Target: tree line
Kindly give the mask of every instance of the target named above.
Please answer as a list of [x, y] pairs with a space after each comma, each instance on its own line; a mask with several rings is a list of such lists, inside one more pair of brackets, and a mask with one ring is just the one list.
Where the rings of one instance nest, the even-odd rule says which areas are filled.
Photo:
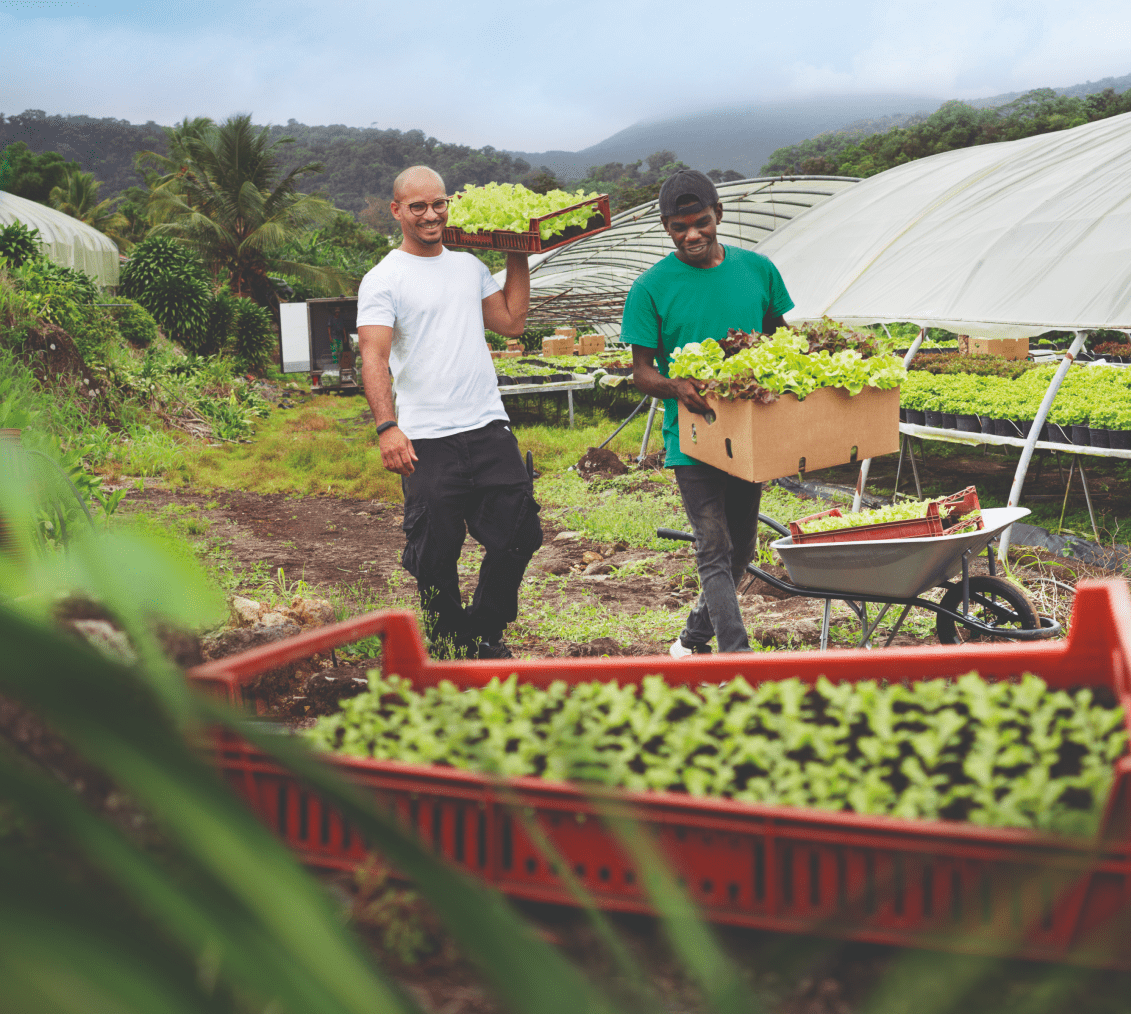
[[898, 165], [941, 152], [1057, 131], [1131, 111], [1131, 88], [1118, 95], [1112, 87], [1088, 96], [1062, 95], [1050, 88], [1035, 89], [1002, 106], [978, 109], [959, 101], [949, 101], [931, 115], [912, 117], [906, 125], [879, 133], [866, 133], [866, 128], [826, 133], [798, 144], [777, 149], [760, 171], [761, 175], [821, 175], [870, 177]]

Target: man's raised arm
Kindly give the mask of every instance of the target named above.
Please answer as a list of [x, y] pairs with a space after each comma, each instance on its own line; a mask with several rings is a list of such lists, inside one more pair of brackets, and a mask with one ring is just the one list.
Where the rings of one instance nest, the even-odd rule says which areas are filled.
[[483, 300], [484, 325], [487, 329], [506, 337], [518, 338], [524, 333], [530, 302], [530, 274], [527, 254], [510, 252], [507, 259], [506, 278], [502, 291], [494, 293]]

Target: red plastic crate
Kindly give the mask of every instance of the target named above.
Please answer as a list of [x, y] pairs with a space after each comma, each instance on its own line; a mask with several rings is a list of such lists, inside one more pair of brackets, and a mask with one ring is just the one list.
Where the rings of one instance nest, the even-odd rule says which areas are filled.
[[[608, 194], [598, 196], [538, 218], [531, 218], [529, 232], [514, 232], [499, 230], [476, 233], [468, 233], [459, 228], [447, 226], [442, 230], [442, 241], [444, 246], [535, 253], [541, 253], [575, 241], [583, 237], [604, 231], [611, 227], [611, 214]], [[585, 227], [571, 227], [564, 232], [545, 241], [541, 239], [539, 227], [540, 223], [588, 205], [593, 206], [593, 213]]]
[[927, 513], [924, 518], [879, 523], [813, 533], [803, 533], [800, 528], [801, 523], [823, 517], [842, 517], [840, 510], [835, 508], [791, 522], [789, 526], [794, 544], [815, 543], [837, 543], [886, 539], [931, 537], [943, 535], [944, 531], [938, 504], [932, 501], [928, 506]]
[[[574, 905], [552, 863], [534, 846], [519, 814], [529, 814], [603, 909], [650, 912], [631, 862], [600, 818], [609, 806], [648, 827], [706, 918], [723, 923], [912, 946], [1131, 968], [1131, 757], [1121, 758], [1099, 837], [1086, 840], [955, 822], [897, 819], [661, 793], [594, 791], [528, 777], [496, 783], [480, 775], [445, 768], [328, 756], [351, 781], [368, 789], [453, 863], [513, 896]], [[1131, 598], [1121, 582], [1080, 582], [1068, 641], [764, 654], [634, 658], [433, 662], [428, 659], [411, 613], [377, 613], [197, 668], [189, 674], [193, 682], [240, 702], [247, 683], [264, 670], [376, 632], [385, 636], [384, 669], [424, 686], [446, 679], [464, 688], [511, 675], [541, 685], [597, 679], [637, 683], [647, 674], [661, 673], [670, 683], [721, 682], [741, 673], [749, 682], [789, 678], [914, 680], [959, 675], [975, 668], [987, 678], [1010, 678], [1032, 670], [1054, 687], [1112, 685], [1131, 723]], [[229, 733], [215, 742], [216, 760], [229, 781], [309, 865], [351, 869], [366, 856], [365, 842], [288, 772]]]

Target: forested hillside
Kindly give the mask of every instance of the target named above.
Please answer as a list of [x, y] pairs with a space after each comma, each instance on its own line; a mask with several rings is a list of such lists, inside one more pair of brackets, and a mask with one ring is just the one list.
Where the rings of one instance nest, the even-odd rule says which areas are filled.
[[904, 163], [941, 152], [1060, 130], [1131, 111], [1131, 87], [1120, 95], [1112, 88], [1086, 96], [1060, 94], [1051, 88], [1035, 89], [1002, 106], [981, 108], [957, 101], [948, 102], [935, 112], [879, 134], [851, 128], [820, 135], [802, 143], [778, 149], [762, 167], [761, 175], [805, 174], [868, 177]]
[[[515, 182], [531, 172], [531, 165], [489, 146], [479, 149], [439, 141], [418, 130], [355, 128], [337, 125], [310, 127], [292, 120], [285, 125], [271, 127], [271, 140], [286, 136], [294, 138], [296, 143], [283, 148], [287, 167], [321, 161], [326, 171], [305, 181], [304, 188], [322, 190], [337, 207], [357, 212], [364, 208], [366, 195], [390, 196], [393, 178], [410, 164], [425, 163], [435, 167], [453, 189], [466, 183]], [[55, 152], [94, 175], [101, 183], [100, 198], [113, 198], [143, 181], [133, 166], [136, 153], [146, 150], [168, 153], [163, 127], [152, 122], [137, 126], [121, 119], [52, 115], [30, 109], [19, 115], [0, 116], [0, 149], [22, 140], [33, 153]]]

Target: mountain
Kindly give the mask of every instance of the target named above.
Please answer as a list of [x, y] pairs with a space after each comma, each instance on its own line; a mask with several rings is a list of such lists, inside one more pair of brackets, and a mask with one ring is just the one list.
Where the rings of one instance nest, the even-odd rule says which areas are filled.
[[[291, 165], [319, 159], [326, 169], [309, 184], [327, 193], [339, 207], [360, 212], [370, 194], [386, 198], [395, 173], [418, 161], [436, 165], [448, 178], [462, 182], [515, 181], [531, 168], [546, 165], [563, 179], [580, 179], [589, 167], [613, 162], [630, 163], [662, 150], [672, 150], [679, 159], [700, 170], [731, 169], [753, 177], [774, 151], [831, 131], [847, 129], [864, 135], [885, 131], [937, 110], [942, 100], [925, 96], [877, 94], [798, 99], [786, 102], [731, 104], [638, 122], [581, 151], [507, 152], [488, 146], [478, 149], [440, 142], [418, 130], [404, 131], [342, 126], [307, 126], [293, 121], [272, 128], [272, 137], [290, 135], [298, 141], [285, 154]], [[0, 116], [0, 149], [21, 140], [34, 152], [56, 151], [104, 182], [99, 197], [113, 197], [141, 181], [133, 166], [135, 152], [147, 149], [165, 151], [165, 138], [158, 123], [134, 124], [121, 119], [50, 115], [41, 110], [28, 110], [16, 116]], [[1110, 87], [1121, 92], [1131, 86], [1131, 75], [1053, 89], [1061, 95], [1089, 95]], [[1022, 93], [1012, 93], [967, 102], [976, 108], [1004, 105]]]
[[943, 99], [920, 96], [882, 94], [811, 98], [786, 102], [732, 105], [639, 122], [582, 151], [509, 152], [533, 166], [546, 166], [562, 178], [575, 179], [584, 176], [588, 167], [613, 162], [631, 163], [663, 148], [673, 151], [687, 164], [700, 170], [731, 169], [753, 177], [774, 150], [859, 120], [886, 117], [898, 119], [918, 113], [927, 114], [941, 106]]

